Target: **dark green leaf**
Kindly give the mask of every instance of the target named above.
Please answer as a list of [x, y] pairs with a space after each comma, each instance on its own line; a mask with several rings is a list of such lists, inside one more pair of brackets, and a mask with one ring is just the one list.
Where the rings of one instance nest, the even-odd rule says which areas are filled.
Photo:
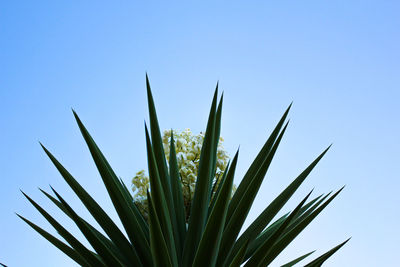
[[291, 267], [304, 259], [315, 252], [315, 250], [311, 252], [310, 252], [295, 259], [281, 266], [282, 267]]
[[186, 219], [184, 202], [183, 198], [182, 185], [180, 178], [177, 161], [175, 148], [174, 141], [173, 132], [171, 129], [170, 154], [169, 159], [170, 175], [172, 192], [174, 203], [174, 213], [176, 217], [176, 222], [174, 230], [174, 236], [179, 237], [175, 239], [175, 243], [177, 251], [177, 255], [178, 259], [182, 258], [183, 247], [185, 239], [186, 233]]
[[45, 218], [57, 231], [71, 246], [73, 248], [92, 266], [104, 266], [104, 263], [92, 254], [93, 253], [89, 250], [79, 241], [60, 224], [49, 214], [39, 205], [36, 202], [23, 192], [21, 191], [23, 194], [30, 202]]
[[247, 240], [254, 240], [259, 234], [271, 221], [276, 215], [305, 180], [312, 170], [326, 153], [330, 147], [330, 146], [325, 150], [292, 182], [292, 183], [273, 200], [270, 204], [257, 218], [246, 230], [241, 236], [236, 243], [234, 249], [233, 247], [232, 253], [235, 253], [242, 244], [244, 242]]
[[225, 223], [225, 227], [221, 244], [221, 251], [218, 257], [217, 265], [219, 266], [222, 265], [229, 255], [230, 252], [240, 231], [257, 194], [266, 173], [271, 163], [275, 153], [284, 134], [288, 124], [286, 124], [279, 135], [276, 141], [266, 159], [262, 164], [258, 171], [245, 191], [245, 195], [240, 200], [237, 205], [231, 217], [227, 217], [227, 222]]
[[261, 245], [250, 258], [246, 263], [245, 267], [251, 267], [255, 266], [259, 267], [263, 266], [267, 266], [268, 256], [269, 251], [273, 248], [273, 246], [280, 236], [281, 237], [284, 231], [289, 225], [298, 213], [310, 195], [311, 195], [312, 191], [298, 204], [298, 205], [291, 213], [283, 222], [275, 232], [267, 239]]
[[[220, 125], [222, 112], [223, 98], [223, 93], [222, 93], [216, 112], [216, 119], [213, 137], [213, 146], [212, 157], [212, 161], [211, 165], [212, 167], [210, 175], [209, 188], [209, 200], [210, 202], [212, 191], [212, 184], [215, 174], [216, 170], [217, 154], [217, 150], [220, 136], [220, 132], [221, 124]], [[218, 82], [217, 84], [217, 89], [218, 87]]]
[[52, 154], [41, 144], [43, 149], [67, 183], [73, 190], [94, 218], [99, 224], [114, 243], [118, 245], [119, 249], [126, 255], [131, 262], [137, 265], [141, 264], [136, 252], [132, 245], [129, 242], [121, 231], [117, 226], [100, 206], [73, 177]]
[[[79, 217], [87, 227], [91, 229], [97, 237], [98, 238], [116, 255], [117, 255], [121, 262], [122, 261], [127, 266], [141, 266], [140, 260], [137, 255], [135, 251], [133, 251], [135, 257], [134, 260], [136, 261], [129, 260], [130, 255], [123, 254], [123, 252], [121, 252], [120, 247], [118, 243], [118, 247], [109, 239], [106, 237], [95, 228], [91, 225], [85, 220], [83, 218]], [[39, 188], [42, 193], [43, 193], [58, 207], [68, 216], [72, 219], [73, 219], [72, 215], [71, 215], [63, 204], [52, 196], [43, 190]]]
[[245, 255], [249, 242], [248, 241], [243, 244], [243, 245], [239, 250], [238, 252], [230, 263], [229, 266], [230, 267], [240, 267], [240, 266], [243, 261], [243, 259]]
[[163, 235], [168, 248], [172, 263], [175, 267], [178, 261], [176, 251], [175, 243], [175, 239], [173, 233], [169, 212], [161, 182], [161, 179], [159, 175], [158, 168], [156, 164], [154, 153], [147, 128], [147, 126], [145, 126], [147, 153], [149, 175], [151, 192], [151, 197], [153, 201], [155, 210], [160, 223]]
[[[276, 221], [270, 226], [265, 229], [249, 246], [248, 250], [245, 257], [246, 261], [264, 241], [269, 238], [278, 227], [282, 224], [284, 220], [289, 214], [286, 214], [280, 218]], [[292, 223], [285, 229], [285, 233], [289, 231], [299, 222], [315, 209], [329, 194], [320, 199], [322, 195], [315, 198], [306, 204], [302, 207]], [[319, 198], [320, 200], [315, 204], [314, 204]], [[234, 255], [234, 252], [230, 253]]]
[[238, 204], [245, 194], [254, 177], [260, 168], [260, 167], [267, 157], [285, 121], [290, 109], [292, 104], [290, 104], [283, 115], [273, 131], [258, 154], [241, 181], [230, 203], [228, 211], [228, 218], [230, 218]]
[[156, 162], [161, 183], [163, 189], [166, 202], [168, 209], [168, 215], [174, 228], [176, 228], [175, 224], [177, 224], [175, 215], [172, 213], [174, 206], [172, 194], [171, 183], [168, 171], [162, 140], [158, 121], [156, 111], [149, 81], [147, 73], [146, 75], [146, 86], [147, 90], [148, 104], [150, 124], [150, 130], [152, 146]]
[[168, 252], [169, 250], [166, 243], [158, 218], [157, 213], [154, 207], [153, 201], [148, 191], [147, 194], [148, 205], [149, 217], [151, 246], [151, 252], [153, 257], [154, 263], [156, 267], [161, 266], [159, 267], [178, 266], [176, 265], [172, 265], [170, 256]]
[[134, 199], [132, 195], [128, 189], [126, 185], [123, 181], [121, 177], [119, 180], [120, 180], [121, 184], [122, 185], [124, 190], [126, 193], [126, 194], [133, 203]]
[[96, 251], [101, 258], [102, 258], [106, 265], [111, 266], [123, 266], [123, 265], [118, 258], [96, 235], [80, 218], [75, 212], [61, 196], [52, 188], [53, 192], [54, 192], [61, 203], [71, 216], [72, 219], [92, 246]]
[[212, 179], [211, 175], [213, 159], [216, 155], [213, 152], [214, 135], [216, 114], [216, 106], [218, 90], [218, 86], [215, 91], [209, 116], [204, 139], [202, 146], [196, 183], [194, 195], [191, 204], [191, 214], [189, 220], [188, 230], [186, 236], [183, 255], [183, 266], [191, 266], [204, 229], [207, 216], [209, 203], [210, 179]]
[[[268, 227], [266, 230], [261, 233], [259, 237], [258, 237], [250, 243], [245, 256], [243, 260], [246, 260], [251, 257], [258, 248], [280, 227], [285, 220], [289, 214], [289, 213], [283, 216]], [[230, 256], [235, 255], [232, 251], [230, 255]], [[236, 243], [235, 246], [236, 248]], [[229, 257], [228, 260], [229, 262]]]
[[332, 192], [330, 192], [319, 200], [308, 209], [301, 213], [299, 215], [289, 226], [285, 231], [286, 232], [288, 232], [295, 227], [296, 227], [296, 225], [300, 223], [307, 217], [323, 202], [331, 193]]
[[151, 265], [151, 257], [147, 224], [142, 221], [142, 217], [133, 202], [129, 200], [129, 196], [127, 196], [120, 182], [112, 169], [85, 127], [75, 112], [73, 113], [83, 136], [86, 142], [100, 174], [115, 208], [120, 219], [132, 244], [133, 244], [144, 265]]
[[36, 231], [56, 247], [59, 249], [77, 263], [82, 266], [90, 266], [90, 265], [85, 259], [83, 256], [67, 245], [52, 235], [27, 219], [18, 214], [16, 214]]
[[219, 249], [219, 246], [221, 239], [225, 222], [226, 215], [231, 192], [232, 190], [233, 181], [238, 157], [238, 152], [237, 152], [232, 162], [232, 166], [229, 171], [221, 187], [221, 192], [218, 196], [214, 206], [209, 217], [203, 234], [192, 266], [196, 266], [200, 267], [205, 266], [214, 266], [215, 264]]
[[304, 266], [306, 267], [318, 267], [320, 266], [330, 257], [343, 246], [352, 238], [350, 238], [348, 239], [342, 243], [333, 248], [327, 252], [311, 262], [308, 264]]
[[344, 187], [343, 187], [339, 190], [313, 212], [305, 218], [292, 229], [280, 238], [274, 245], [266, 257], [265, 265], [266, 264], [268, 264], [272, 262], [283, 250], [286, 246], [290, 244], [297, 235], [316, 217], [334, 198], [342, 191]]
[[[220, 178], [219, 184], [216, 185], [215, 188], [216, 186], [215, 192], [212, 197], [211, 202], [208, 209], [208, 214], [210, 214], [215, 204], [215, 202], [217, 198], [220, 193], [221, 188], [223, 183], [226, 178], [226, 176], [229, 170], [230, 166], [230, 161], [229, 161], [226, 167], [222, 176], [222, 178]], [[216, 183], [218, 182], [217, 180]], [[209, 215], [208, 216], [209, 218]]]

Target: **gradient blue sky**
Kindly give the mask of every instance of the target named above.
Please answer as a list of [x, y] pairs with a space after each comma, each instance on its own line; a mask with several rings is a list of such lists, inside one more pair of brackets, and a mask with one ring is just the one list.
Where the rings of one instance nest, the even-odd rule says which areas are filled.
[[399, 123], [400, 71], [400, 5], [398, 1], [205, 1], [201, 3], [163, 2], [134, 3], [126, 1], [3, 1], [0, 5], [0, 87], [1, 111], [0, 261], [12, 266], [73, 266], [75, 264], [31, 229], [13, 213], [18, 212], [53, 233], [52, 228], [19, 192], [20, 187], [80, 236], [75, 227], [36, 189], [54, 186], [86, 219], [90, 217], [41, 150], [39, 140], [49, 148], [115, 219], [115, 213], [71, 113], [71, 106], [77, 111], [119, 175], [128, 183], [136, 171], [146, 167], [143, 119], [147, 119], [145, 88], [145, 71], [149, 73], [162, 130], [191, 128], [195, 133], [204, 130], [210, 103], [217, 79], [224, 92], [224, 108], [221, 134], [225, 139], [225, 147], [232, 156], [239, 144], [241, 149], [236, 181], [238, 183], [285, 108], [294, 100], [289, 128], [249, 216], [250, 221], [332, 141], [332, 148], [284, 210], [289, 210], [313, 187], [315, 195], [346, 186], [343, 192], [277, 260], [273, 266], [315, 249], [315, 257], [351, 236], [351, 241], [324, 266], [397, 266], [400, 239], [399, 220], [400, 127]]

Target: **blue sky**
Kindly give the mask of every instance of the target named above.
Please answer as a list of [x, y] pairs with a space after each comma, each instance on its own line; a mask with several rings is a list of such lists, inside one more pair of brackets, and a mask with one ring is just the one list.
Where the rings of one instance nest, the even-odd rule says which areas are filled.
[[147, 120], [145, 88], [145, 71], [149, 74], [162, 130], [191, 128], [194, 133], [204, 130], [212, 96], [217, 80], [224, 93], [224, 108], [221, 134], [225, 139], [225, 147], [231, 156], [239, 145], [241, 149], [235, 183], [239, 181], [286, 107], [293, 101], [290, 126], [250, 213], [249, 222], [329, 144], [333, 143], [332, 148], [284, 210], [289, 210], [313, 187], [316, 195], [347, 186], [343, 192], [277, 260], [274, 266], [317, 248], [315, 257], [351, 236], [351, 241], [324, 266], [396, 266], [400, 231], [398, 227], [399, 215], [400, 132], [398, 100], [400, 96], [400, 4], [396, 1], [248, 1], [182, 3], [103, 1], [9, 1], [0, 3], [0, 64], [1, 134], [0, 239], [0, 261], [12, 266], [74, 266], [70, 260], [31, 229], [13, 213], [18, 212], [51, 232], [56, 233], [22, 195], [18, 189], [25, 191], [80, 236], [75, 227], [36, 188], [48, 190], [51, 183], [86, 219], [90, 217], [41, 150], [37, 141], [43, 142], [111, 214], [116, 217], [91, 158], [72, 116], [71, 107], [76, 110], [118, 174], [128, 183], [135, 172], [146, 167], [145, 145], [143, 120]]

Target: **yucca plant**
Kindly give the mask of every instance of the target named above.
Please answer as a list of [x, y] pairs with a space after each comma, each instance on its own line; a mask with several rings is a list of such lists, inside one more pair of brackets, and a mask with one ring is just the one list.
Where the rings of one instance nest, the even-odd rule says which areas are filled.
[[[94, 250], [87, 248], [44, 209], [27, 195], [23, 194], [57, 231], [64, 241], [57, 238], [22, 216], [17, 215], [45, 238], [81, 266], [220, 266], [233, 267], [243, 265], [247, 267], [269, 265], [314, 218], [338, 195], [343, 188], [332, 194], [320, 195], [307, 202], [311, 191], [292, 211], [273, 221], [278, 213], [329, 149], [325, 150], [284, 190], [274, 199], [246, 230], [239, 234], [249, 211], [288, 125], [286, 121], [290, 106], [287, 109], [242, 179], [233, 196], [231, 196], [233, 181], [238, 158], [238, 151], [227, 167], [216, 190], [212, 191], [212, 180], [216, 164], [216, 152], [220, 131], [223, 96], [217, 102], [218, 86], [215, 90], [202, 147], [199, 166], [189, 221], [186, 223], [181, 184], [172, 135], [168, 164], [165, 156], [159, 127], [149, 82], [146, 76], [150, 124], [150, 133], [145, 124], [145, 130], [150, 187], [147, 192], [148, 204], [148, 220], [144, 219], [134, 203], [134, 199], [121, 179], [116, 174], [75, 112], [73, 113], [124, 229], [119, 229], [103, 209], [47, 149], [42, 145], [45, 152], [68, 184], [73, 190], [103, 230], [103, 234], [76, 213], [58, 192], [51, 188], [56, 197], [40, 189], [52, 202], [74, 221]], [[323, 262], [347, 242], [347, 240], [311, 262], [305, 266], [321, 266]], [[292, 266], [314, 252], [310, 252], [291, 261], [283, 266]]]

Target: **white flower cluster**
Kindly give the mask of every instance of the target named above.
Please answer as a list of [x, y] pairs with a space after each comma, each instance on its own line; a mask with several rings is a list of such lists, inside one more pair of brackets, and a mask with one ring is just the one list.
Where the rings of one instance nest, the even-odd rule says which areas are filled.
[[147, 190], [149, 187], [149, 177], [146, 175], [144, 170], [138, 171], [132, 180], [132, 188], [135, 193], [134, 196], [134, 198], [138, 200], [145, 199], [147, 198]]
[[[185, 205], [188, 208], [194, 193], [197, 174], [198, 172], [199, 162], [204, 135], [203, 132], [197, 135], [193, 135], [190, 129], [186, 129], [180, 132], [178, 131], [173, 131], [178, 167], [182, 183], [182, 188]], [[135, 202], [139, 207], [143, 215], [143, 211], [147, 210], [147, 204], [145, 200], [147, 199], [146, 190], [150, 187], [149, 183], [149, 179], [144, 170], [138, 171], [132, 180], [132, 189], [134, 193]], [[216, 180], [218, 184], [227, 165], [229, 158], [222, 145], [224, 139], [220, 137], [217, 149], [217, 153], [216, 170], [213, 185]], [[165, 130], [163, 134], [162, 140], [167, 162], [169, 161], [171, 134], [171, 130]]]
[[[186, 129], [181, 132], [174, 133], [175, 147], [177, 159], [178, 167], [181, 177], [183, 185], [183, 195], [192, 197], [194, 192], [199, 163], [200, 156], [203, 140], [204, 142], [204, 134], [193, 135], [190, 129]], [[221, 136], [219, 142], [217, 149], [217, 153], [216, 172], [215, 177], [218, 178], [223, 174], [229, 159], [222, 145], [223, 139]], [[168, 161], [169, 161], [170, 145], [171, 131], [164, 131], [163, 140], [164, 150]]]

